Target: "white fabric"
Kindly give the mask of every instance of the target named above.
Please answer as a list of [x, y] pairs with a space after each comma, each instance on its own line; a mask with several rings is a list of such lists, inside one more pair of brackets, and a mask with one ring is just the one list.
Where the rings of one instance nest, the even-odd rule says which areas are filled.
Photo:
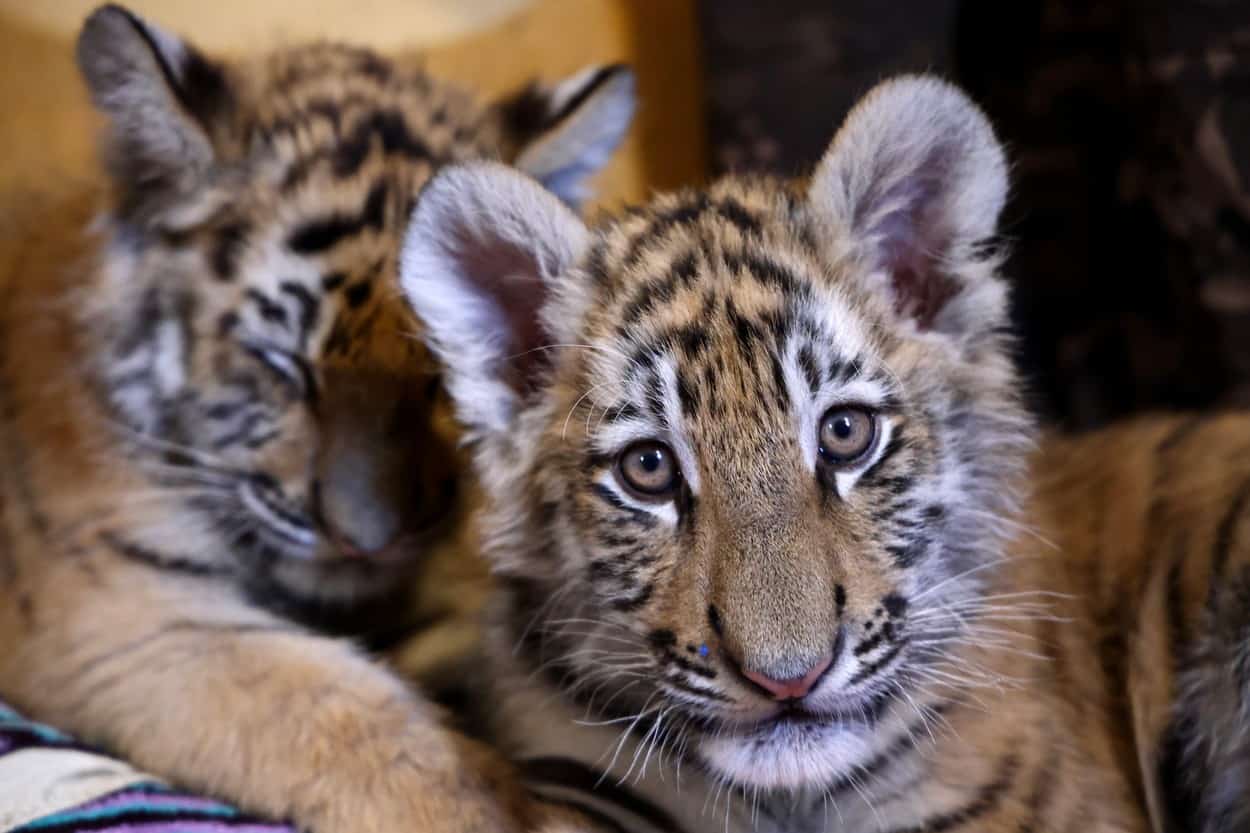
[[116, 760], [78, 750], [65, 749], [32, 748], [19, 750], [0, 757], [0, 833], [6, 833], [40, 818], [66, 810], [103, 797], [113, 792], [143, 783], [152, 783], [155, 779]]

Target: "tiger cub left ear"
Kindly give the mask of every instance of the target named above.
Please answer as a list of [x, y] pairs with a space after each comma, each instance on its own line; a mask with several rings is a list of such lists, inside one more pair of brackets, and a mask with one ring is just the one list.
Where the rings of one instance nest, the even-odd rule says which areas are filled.
[[554, 85], [533, 84], [495, 105], [494, 111], [502, 123], [512, 165], [532, 177], [575, 209], [587, 196], [588, 180], [605, 165], [628, 131], [636, 106], [634, 73], [624, 65], [592, 66]]
[[810, 181], [808, 199], [815, 213], [824, 223], [828, 239], [848, 248], [859, 264], [855, 272], [891, 304], [900, 324], [962, 340], [992, 331], [1006, 320], [1006, 284], [998, 275], [999, 259], [991, 245], [1008, 192], [1006, 157], [987, 118], [965, 94], [950, 84], [933, 77], [902, 77], [877, 86], [850, 112]]
[[117, 185], [123, 213], [150, 221], [158, 216], [167, 225], [178, 226], [177, 217], [194, 209], [186, 204], [199, 203], [219, 161], [213, 137], [228, 122], [232, 94], [225, 70], [185, 41], [120, 6], [111, 4], [98, 8], [86, 19], [77, 41], [76, 58], [95, 107], [107, 117], [105, 160]]
[[547, 189], [515, 169], [495, 162], [476, 162], [444, 167], [429, 180], [418, 197], [400, 257], [400, 286], [411, 307], [423, 323], [424, 338], [443, 365], [447, 387], [469, 438], [507, 442], [516, 416], [531, 393], [547, 383], [554, 358], [548, 348], [571, 340], [587, 303], [578, 280], [570, 274], [589, 245], [590, 232], [574, 212]]

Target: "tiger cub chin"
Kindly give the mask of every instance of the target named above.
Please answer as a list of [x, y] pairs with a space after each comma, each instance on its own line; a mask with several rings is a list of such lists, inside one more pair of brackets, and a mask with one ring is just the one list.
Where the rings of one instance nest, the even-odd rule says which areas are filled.
[[437, 174], [418, 201], [400, 265], [403, 286], [439, 358], [489, 500], [480, 520], [485, 549], [501, 579], [493, 610], [488, 709], [493, 733], [527, 769], [533, 788], [618, 830], [835, 831], [1145, 831], [1179, 823], [1199, 831], [1250, 830], [1250, 418], [1150, 419], [1080, 439], [1036, 438], [1011, 358], [1007, 292], [994, 232], [1007, 194], [1007, 162], [987, 120], [961, 92], [938, 80], [914, 76], [879, 85], [851, 113], [807, 182], [729, 177], [702, 191], [675, 192], [591, 229], [537, 185], [496, 164], [459, 165]]
[[572, 205], [625, 132], [633, 109], [633, 75], [619, 67], [594, 68], [553, 86], [532, 85], [499, 102], [483, 103], [419, 70], [363, 49], [317, 43], [226, 61], [207, 56], [182, 39], [114, 5], [89, 16], [77, 42], [78, 64], [105, 128], [106, 193], [77, 197], [54, 215], [5, 228], [0, 315], [0, 698], [170, 781], [316, 833], [518, 830], [531, 825], [530, 807], [488, 755], [441, 728], [437, 711], [361, 650], [296, 623], [354, 609], [402, 585], [425, 555], [453, 540], [461, 463], [437, 365], [418, 339], [419, 324], [396, 291], [398, 251], [416, 193], [440, 165], [475, 159], [509, 161]]

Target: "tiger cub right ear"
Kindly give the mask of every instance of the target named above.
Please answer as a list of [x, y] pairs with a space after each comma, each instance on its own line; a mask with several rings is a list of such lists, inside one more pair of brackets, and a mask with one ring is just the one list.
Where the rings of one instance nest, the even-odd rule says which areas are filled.
[[993, 331], [1006, 320], [1006, 284], [998, 275], [999, 251], [992, 243], [1009, 188], [1005, 155], [986, 116], [965, 94], [951, 84], [929, 76], [906, 76], [879, 84], [851, 111], [813, 175], [808, 192], [813, 211], [826, 223], [828, 239], [849, 242], [861, 258], [871, 290], [885, 297], [901, 325], [961, 343]]
[[590, 233], [573, 211], [537, 182], [500, 163], [479, 162], [444, 168], [421, 190], [402, 249], [400, 265], [401, 290], [424, 325], [425, 337], [445, 368], [446, 386], [471, 437], [506, 436], [525, 395], [542, 384], [551, 359], [548, 348], [571, 337], [583, 306], [569, 274], [588, 245]]
[[511, 147], [510, 159], [513, 166], [534, 178], [575, 209], [587, 195], [589, 179], [605, 165], [628, 131], [636, 106], [634, 73], [627, 66], [619, 65], [590, 67], [554, 85], [531, 84], [493, 107]]
[[149, 218], [196, 194], [207, 179], [216, 161], [212, 137], [214, 121], [222, 119], [232, 100], [224, 71], [183, 40], [116, 4], [101, 6], [87, 18], [76, 42], [77, 63], [96, 107], [108, 118], [104, 156], [119, 190], [122, 213]]

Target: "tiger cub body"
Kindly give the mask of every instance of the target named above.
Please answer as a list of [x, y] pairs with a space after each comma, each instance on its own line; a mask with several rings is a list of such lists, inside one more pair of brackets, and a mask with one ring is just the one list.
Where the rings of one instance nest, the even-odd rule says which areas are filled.
[[730, 177], [702, 192], [673, 193], [592, 230], [522, 177], [494, 165], [457, 166], [437, 175], [418, 202], [400, 273], [405, 290], [441, 359], [488, 498], [480, 521], [485, 550], [500, 578], [492, 609], [485, 710], [495, 738], [523, 763], [532, 789], [554, 803], [577, 806], [609, 831], [1049, 831], [1246, 830], [1250, 734], [1250, 417], [1154, 418], [1080, 438], [1037, 437], [1010, 356], [1006, 287], [993, 237], [1006, 192], [1006, 163], [988, 122], [962, 94], [940, 81], [913, 77], [883, 84], [854, 109], [808, 183]]
[[13, 206], [6, 214], [0, 334], [0, 506], [0, 699], [158, 775], [311, 831], [508, 830], [527, 824], [524, 805], [480, 749], [440, 728], [436, 710], [351, 643], [315, 634], [298, 622], [327, 622], [396, 591], [432, 550], [454, 546], [459, 460], [435, 365], [418, 338], [419, 325], [393, 287], [400, 236], [417, 191], [440, 164], [475, 159], [512, 160], [571, 202], [624, 133], [632, 108], [632, 75], [618, 67], [586, 72], [554, 87], [535, 86], [489, 106], [412, 68], [361, 49], [321, 43], [224, 63], [207, 58], [186, 42], [112, 5], [88, 18], [78, 43], [78, 61], [104, 120], [108, 185], [46, 206]]

